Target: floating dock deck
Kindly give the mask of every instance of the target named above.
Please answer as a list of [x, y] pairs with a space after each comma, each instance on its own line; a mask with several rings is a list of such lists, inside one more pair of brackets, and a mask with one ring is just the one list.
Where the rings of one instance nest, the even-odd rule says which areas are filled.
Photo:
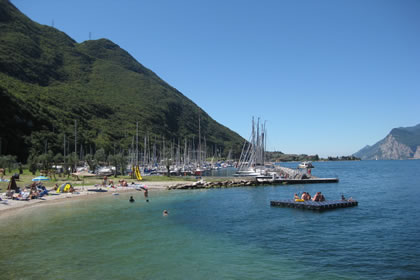
[[358, 202], [357, 201], [335, 200], [331, 200], [322, 202], [308, 201], [301, 202], [297, 202], [293, 200], [280, 200], [278, 201], [271, 201], [270, 204], [272, 206], [276, 206], [292, 208], [297, 208], [313, 210], [326, 210], [339, 208], [343, 208], [357, 206]]

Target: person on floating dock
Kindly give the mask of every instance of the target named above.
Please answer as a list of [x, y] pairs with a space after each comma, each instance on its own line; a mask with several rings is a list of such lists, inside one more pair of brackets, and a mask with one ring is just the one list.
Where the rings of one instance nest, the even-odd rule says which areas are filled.
[[303, 192], [301, 198], [302, 199], [306, 201], [311, 200], [311, 195], [307, 192]]
[[324, 196], [321, 192], [317, 192], [313, 198], [312, 200], [317, 202], [321, 202], [325, 201], [325, 197]]
[[300, 199], [300, 198], [295, 192], [294, 197], [295, 201], [296, 199]]

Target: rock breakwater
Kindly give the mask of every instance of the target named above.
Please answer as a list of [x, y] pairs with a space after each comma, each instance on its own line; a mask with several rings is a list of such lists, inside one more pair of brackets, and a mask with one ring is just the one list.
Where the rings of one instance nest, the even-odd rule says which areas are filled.
[[213, 182], [199, 181], [188, 184], [180, 183], [168, 186], [167, 188], [168, 190], [181, 189], [200, 189], [219, 188], [236, 187], [251, 186], [255, 186], [263, 184], [254, 179], [251, 179], [247, 180], [243, 179], [241, 180], [230, 180]]

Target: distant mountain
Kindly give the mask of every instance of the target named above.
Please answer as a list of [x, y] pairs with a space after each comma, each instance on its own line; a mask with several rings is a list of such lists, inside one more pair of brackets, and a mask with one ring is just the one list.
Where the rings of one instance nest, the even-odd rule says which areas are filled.
[[[94, 40], [78, 43], [64, 33], [54, 28], [33, 22], [7, 0], [0, 0], [0, 150], [2, 154], [14, 154], [24, 161], [30, 153], [39, 154], [51, 149], [54, 153], [63, 152], [64, 139], [66, 135], [68, 152], [74, 151], [74, 124], [77, 120], [77, 151], [94, 152], [101, 147], [108, 153], [128, 150], [132, 144], [138, 120], [141, 146], [146, 134], [149, 143], [157, 143], [158, 155], [164, 144], [169, 147], [179, 144], [183, 147], [186, 139], [190, 147], [198, 147], [199, 117], [201, 121], [201, 131], [203, 146], [212, 151], [216, 150], [224, 156], [232, 149], [233, 155], [239, 156], [244, 139], [236, 133], [215, 121], [205, 112], [180, 92], [161, 79], [154, 73], [135, 60], [131, 55], [116, 44], [106, 39]], [[153, 146], [149, 147], [145, 147], [152, 153]]]
[[353, 155], [364, 160], [375, 159], [420, 159], [420, 124], [417, 125], [412, 127], [404, 127], [396, 128], [392, 129], [390, 133], [383, 139], [372, 146], [366, 146]]

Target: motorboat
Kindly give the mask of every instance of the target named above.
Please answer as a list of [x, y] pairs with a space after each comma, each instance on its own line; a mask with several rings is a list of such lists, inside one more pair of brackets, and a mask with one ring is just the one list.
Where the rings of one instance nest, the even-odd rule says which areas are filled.
[[281, 177], [275, 172], [270, 172], [265, 175], [262, 175], [256, 176], [256, 180], [259, 182], [273, 182], [273, 181], [281, 179]]
[[313, 166], [311, 161], [303, 161], [305, 162], [301, 162], [298, 166], [298, 168], [304, 169], [313, 168], [315, 167]]
[[258, 169], [248, 168], [250, 169], [238, 170], [234, 175], [234, 177], [255, 177], [263, 175], [263, 174], [262, 170]]

